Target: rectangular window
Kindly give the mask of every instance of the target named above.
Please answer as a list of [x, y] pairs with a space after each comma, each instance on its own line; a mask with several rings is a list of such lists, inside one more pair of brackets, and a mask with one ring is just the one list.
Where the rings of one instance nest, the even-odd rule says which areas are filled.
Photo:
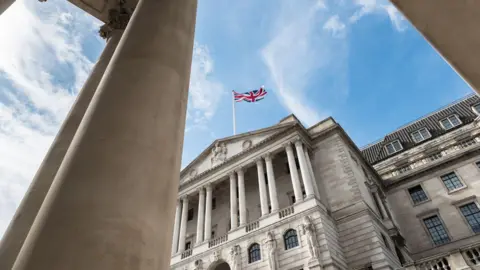
[[452, 191], [463, 187], [464, 186], [463, 184], [455, 173], [456, 172], [452, 172], [445, 175], [441, 176], [441, 178], [446, 187], [447, 187], [448, 191]]
[[212, 198], [212, 210], [216, 209], [216, 198]]
[[413, 187], [408, 189], [408, 191], [411, 197], [414, 204], [417, 204], [425, 201], [429, 199], [428, 198], [422, 187], [419, 185]]
[[385, 149], [386, 147], [387, 154], [389, 154], [390, 155], [402, 150], [403, 148], [399, 140], [396, 140], [390, 143], [386, 144]]
[[446, 118], [441, 120], [440, 122], [441, 124], [445, 130], [449, 130], [450, 129], [460, 125], [461, 123], [461, 122], [457, 115], [452, 115]]
[[191, 248], [191, 242], [190, 241], [186, 243], [185, 246], [185, 250], [190, 250]]
[[188, 215], [187, 219], [188, 221], [193, 220], [194, 214], [194, 209], [192, 208], [188, 210]]
[[391, 250], [391, 248], [389, 242], [388, 242], [386, 237], [382, 234], [381, 234], [383, 242], [384, 242], [387, 249], [390, 250]]
[[450, 239], [443, 224], [440, 219], [437, 215], [430, 217], [423, 220], [424, 223], [435, 245], [445, 244], [450, 242]]
[[431, 135], [427, 128], [423, 128], [411, 133], [411, 136], [414, 141], [414, 142], [418, 143], [427, 139], [431, 137]]
[[475, 233], [480, 233], [480, 211], [478, 205], [474, 202], [467, 204], [460, 207], [460, 210], [469, 224], [472, 229]]
[[477, 114], [480, 114], [480, 103], [476, 104], [472, 106], [473, 111]]

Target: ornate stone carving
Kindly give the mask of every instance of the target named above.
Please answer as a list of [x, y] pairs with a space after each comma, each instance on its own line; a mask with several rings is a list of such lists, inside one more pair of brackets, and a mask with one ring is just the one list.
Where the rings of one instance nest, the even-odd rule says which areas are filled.
[[267, 238], [265, 242], [265, 246], [267, 251], [268, 259], [269, 266], [271, 270], [276, 270], [278, 269], [277, 258], [277, 252], [276, 247], [277, 249], [277, 244], [273, 233], [271, 232], [267, 232]]
[[189, 176], [192, 178], [196, 176], [197, 174], [197, 170], [196, 169], [192, 169], [189, 173]]
[[227, 157], [227, 148], [224, 143], [221, 143], [221, 145], [218, 141], [213, 148], [212, 151], [212, 155], [211, 162], [212, 166], [221, 163], [225, 161]]
[[241, 259], [240, 246], [238, 245], [236, 245], [232, 247], [230, 251], [230, 261], [232, 268], [232, 270], [238, 270], [242, 269], [241, 264]]
[[197, 270], [203, 270], [203, 261], [200, 259], [196, 260], [194, 263], [194, 268], [192, 269]]
[[310, 252], [311, 259], [318, 259], [319, 257], [319, 248], [318, 241], [317, 239], [315, 226], [311, 220], [310, 216], [305, 216], [304, 219], [302, 226], [302, 233], [306, 236], [309, 249], [309, 254]]
[[113, 30], [118, 29], [124, 30], [126, 27], [133, 13], [133, 9], [125, 7], [125, 0], [118, 0], [118, 8], [113, 8], [108, 11], [108, 22], [102, 26], [101, 26], [99, 30], [99, 34], [102, 38], [107, 39], [110, 37]]
[[221, 251], [219, 250], [215, 250], [212, 255], [212, 262], [215, 262], [221, 259]]
[[242, 143], [242, 146], [243, 150], [249, 149], [252, 145], [252, 141], [248, 139], [246, 140]]

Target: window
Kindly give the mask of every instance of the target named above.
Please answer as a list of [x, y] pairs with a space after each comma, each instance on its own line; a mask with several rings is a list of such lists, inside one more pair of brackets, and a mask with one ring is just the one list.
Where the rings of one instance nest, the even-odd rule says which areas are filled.
[[390, 155], [402, 150], [403, 148], [399, 140], [396, 140], [392, 142], [387, 144], [386, 145], [385, 147], [388, 155]]
[[414, 141], [414, 142], [418, 143], [427, 139], [431, 137], [431, 135], [427, 128], [423, 128], [411, 133], [411, 136]]
[[188, 210], [188, 215], [187, 219], [188, 221], [193, 220], [194, 214], [194, 209], [192, 208]]
[[425, 201], [429, 199], [428, 198], [426, 194], [420, 185], [418, 185], [408, 189], [408, 191], [411, 197], [414, 204], [417, 204]]
[[299, 246], [297, 234], [296, 230], [292, 229], [290, 229], [286, 231], [283, 237], [284, 237], [285, 249], [286, 250]]
[[212, 210], [216, 209], [216, 198], [212, 198]]
[[441, 120], [440, 122], [441, 124], [445, 130], [449, 130], [450, 129], [460, 125], [461, 123], [461, 122], [457, 115], [452, 115], [446, 118]]
[[190, 241], [186, 243], [185, 246], [185, 250], [190, 250], [191, 248], [191, 241]]
[[251, 263], [261, 260], [260, 244], [255, 243], [251, 245], [248, 250], [248, 262]]
[[382, 239], [385, 245], [388, 250], [392, 250], [391, 249], [389, 242], [388, 242], [386, 237], [384, 236], [386, 235], [381, 234]]
[[477, 114], [480, 114], [480, 103], [476, 104], [472, 106], [473, 111]]
[[437, 215], [430, 217], [423, 220], [424, 223], [435, 245], [445, 244], [450, 242], [450, 239], [445, 229], [443, 224], [440, 219]]
[[456, 172], [452, 172], [445, 175], [441, 176], [441, 178], [443, 182], [448, 190], [448, 191], [452, 191], [463, 187], [464, 186], [463, 184], [455, 173]]
[[475, 202], [474, 202], [466, 204], [460, 207], [460, 210], [472, 229], [475, 233], [480, 233], [480, 210], [478, 206]]

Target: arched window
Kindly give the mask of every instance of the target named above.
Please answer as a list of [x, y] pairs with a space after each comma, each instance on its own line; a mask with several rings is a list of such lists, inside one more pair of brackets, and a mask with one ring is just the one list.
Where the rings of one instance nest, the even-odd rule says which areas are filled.
[[299, 246], [297, 234], [296, 230], [292, 229], [289, 229], [289, 230], [285, 232], [284, 237], [285, 248], [286, 250]]
[[248, 250], [248, 261], [249, 263], [253, 263], [253, 262], [261, 260], [261, 256], [260, 245], [257, 243], [255, 243], [251, 245]]

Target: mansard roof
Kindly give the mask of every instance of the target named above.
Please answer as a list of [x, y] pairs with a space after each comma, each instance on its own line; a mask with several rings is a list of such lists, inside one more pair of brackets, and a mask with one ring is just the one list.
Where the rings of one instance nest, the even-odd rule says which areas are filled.
[[[397, 155], [400, 153], [443, 135], [456, 129], [457, 128], [474, 121], [479, 116], [472, 110], [472, 106], [480, 103], [480, 98], [476, 95], [468, 95], [460, 100], [452, 103], [438, 110], [412, 122], [402, 127], [387, 135], [379, 141], [372, 143], [361, 149], [364, 158], [372, 165]], [[449, 130], [445, 130], [441, 125], [440, 120], [452, 115], [457, 115], [463, 124]], [[431, 135], [430, 138], [418, 143], [414, 142], [412, 138], [411, 133], [423, 128], [427, 128]], [[402, 150], [392, 155], [388, 155], [385, 148], [385, 145], [396, 140], [399, 140], [403, 148]]]

